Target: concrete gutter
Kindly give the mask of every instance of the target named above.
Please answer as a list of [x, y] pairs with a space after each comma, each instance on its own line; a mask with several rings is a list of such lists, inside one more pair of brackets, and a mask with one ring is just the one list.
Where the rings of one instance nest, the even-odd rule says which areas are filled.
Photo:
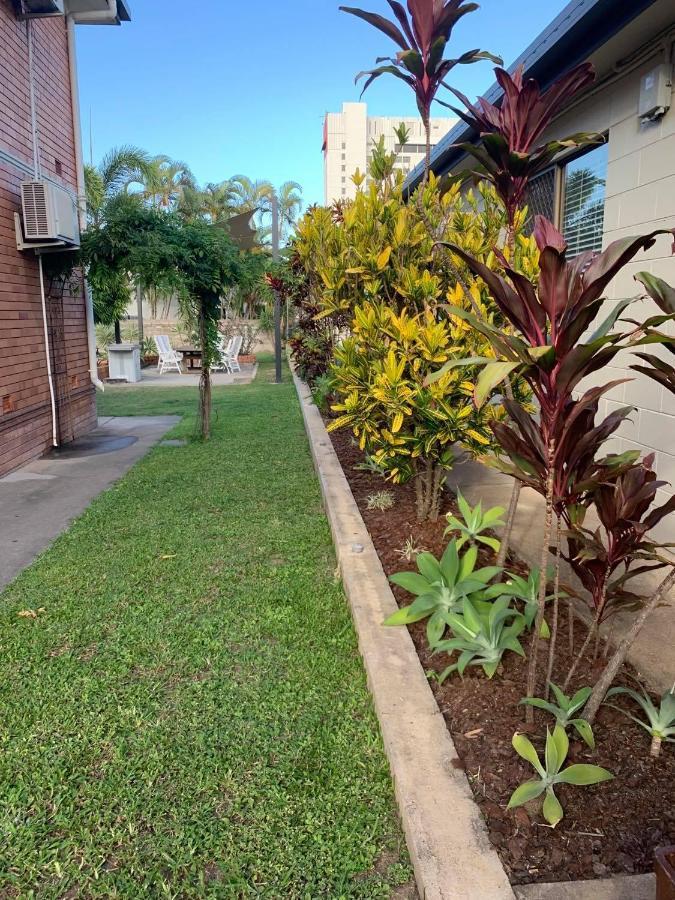
[[541, 883], [512, 887], [498, 855], [488, 838], [486, 826], [472, 795], [453, 742], [424, 673], [407, 628], [382, 628], [383, 620], [399, 608], [308, 386], [293, 375], [336, 553], [392, 775], [399, 811], [421, 900], [587, 900], [649, 900], [654, 896], [655, 878], [653, 874], [574, 882]]
[[307, 386], [293, 375], [341, 571], [394, 784], [400, 814], [420, 896], [425, 900], [514, 900], [514, 893], [498, 856], [488, 838], [486, 826], [473, 797], [453, 742], [430, 688], [407, 628], [382, 628], [382, 621], [398, 608], [388, 582], [319, 413]]

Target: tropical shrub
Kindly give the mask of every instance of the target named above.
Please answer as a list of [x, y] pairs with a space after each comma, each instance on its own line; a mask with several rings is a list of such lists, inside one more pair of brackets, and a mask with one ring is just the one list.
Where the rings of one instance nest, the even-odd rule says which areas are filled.
[[659, 757], [663, 741], [675, 742], [675, 683], [672, 688], [663, 694], [658, 710], [644, 689], [639, 695], [635, 690], [620, 686], [610, 689], [607, 694], [607, 698], [624, 694], [629, 696], [641, 707], [647, 718], [647, 723], [613, 704], [607, 704], [623, 713], [647, 731], [652, 738], [650, 756]]
[[390, 491], [385, 490], [369, 495], [367, 498], [366, 505], [368, 510], [374, 510], [385, 511], [394, 507], [395, 503], [394, 494]]
[[462, 602], [461, 613], [448, 612], [444, 617], [453, 634], [452, 638], [437, 641], [432, 645], [436, 651], [452, 653], [456, 651], [460, 653], [458, 660], [446, 668], [438, 678], [440, 684], [456, 670], [461, 676], [467, 667], [477, 665], [481, 666], [488, 678], [492, 678], [500, 664], [505, 653], [510, 651], [524, 657], [525, 653], [518, 638], [526, 626], [522, 615], [514, 608], [510, 607], [508, 598], [502, 596], [493, 602], [479, 607], [467, 597]]
[[[659, 488], [665, 486], [666, 482], [658, 481], [653, 470], [654, 454], [650, 454], [639, 463], [630, 467], [614, 480], [601, 483], [593, 492], [592, 499], [600, 521], [600, 527], [593, 530], [584, 527], [587, 505], [580, 504], [570, 507], [566, 512], [572, 523], [567, 533], [568, 552], [567, 557], [573, 570], [588, 592], [594, 616], [593, 623], [566, 680], [568, 685], [580, 660], [593, 637], [598, 635], [600, 624], [621, 609], [636, 610], [643, 604], [642, 597], [628, 589], [627, 585], [634, 577], [668, 566], [669, 560], [660, 554], [661, 545], [649, 539], [648, 534], [667, 515], [675, 509], [675, 496], [662, 505], [651, 510]], [[641, 565], [632, 565], [639, 560]]]
[[569, 750], [569, 740], [564, 728], [557, 724], [552, 733], [547, 729], [544, 765], [540, 760], [535, 748], [524, 734], [515, 734], [512, 740], [512, 744], [517, 753], [534, 767], [538, 777], [521, 785], [512, 793], [507, 809], [513, 809], [535, 799], [545, 793], [542, 810], [544, 818], [554, 828], [563, 817], [564, 811], [554, 791], [555, 785], [564, 784], [582, 786], [596, 784], [614, 777], [609, 771], [596, 765], [574, 764], [561, 771]]
[[502, 571], [495, 567], [475, 568], [478, 556], [477, 549], [470, 547], [463, 556], [459, 555], [456, 541], [450, 541], [439, 562], [429, 551], [417, 554], [416, 563], [419, 572], [401, 572], [390, 576], [390, 581], [415, 595], [417, 599], [410, 605], [400, 609], [385, 621], [385, 625], [406, 625], [428, 618], [427, 637], [430, 646], [436, 646], [448, 624], [448, 614], [461, 609], [465, 598], [480, 600], [487, 584]]
[[[465, 265], [435, 251], [436, 238], [452, 236], [493, 265], [497, 262], [492, 248], [504, 226], [504, 215], [491, 189], [461, 197], [457, 186], [441, 195], [433, 175], [409, 205], [403, 201], [401, 183], [385, 191], [374, 184], [358, 193], [354, 202], [333, 210], [313, 209], [299, 225], [296, 249], [307, 271], [313, 273], [311, 295], [316, 298], [320, 317], [344, 316], [352, 331], [335, 347], [336, 412], [340, 413], [331, 428], [350, 427], [364, 450], [398, 483], [415, 479], [419, 519], [438, 517], [445, 472], [454, 462], [453, 444], [460, 443], [475, 456], [489, 450], [492, 439], [489, 423], [504, 414], [498, 403], [476, 409], [472, 399], [475, 387], [470, 370], [449, 371], [442, 385], [429, 384], [429, 376], [442, 364], [466, 353], [479, 358], [493, 352], [488, 342], [461, 318], [446, 312], [447, 301], [475, 311], [498, 328], [504, 323], [496, 306], [489, 301], [486, 288], [468, 284], [469, 275]], [[528, 273], [536, 272], [536, 246], [520, 234], [513, 253], [514, 265]], [[524, 400], [523, 381], [514, 381], [515, 395]]]
[[477, 410], [472, 401], [473, 386], [458, 368], [434, 384], [427, 384], [427, 375], [449, 357], [454, 347], [453, 325], [448, 319], [436, 320], [431, 312], [410, 314], [404, 309], [398, 314], [384, 304], [367, 303], [356, 309], [352, 336], [345, 339], [336, 350], [332, 374], [338, 401], [332, 407], [338, 415], [329, 425], [329, 431], [349, 426], [362, 448], [394, 482], [415, 481], [418, 519], [438, 519], [442, 486], [447, 470], [452, 466], [456, 454], [455, 445], [460, 443], [474, 455], [481, 454], [491, 443], [489, 424], [500, 412], [493, 406]]
[[388, 64], [357, 75], [356, 81], [367, 77], [362, 93], [378, 78], [385, 74], [393, 75], [405, 83], [413, 90], [426, 133], [426, 170], [428, 173], [430, 160], [430, 124], [431, 108], [441, 86], [447, 86], [446, 79], [457, 64], [470, 64], [487, 59], [501, 63], [501, 59], [485, 51], [471, 50], [453, 59], [444, 59], [445, 51], [455, 25], [465, 15], [475, 10], [478, 5], [457, 0], [408, 0], [408, 15], [399, 1], [388, 0], [397, 21], [391, 21], [380, 15], [351, 7], [339, 7], [344, 11], [363, 19], [389, 37], [401, 49], [394, 58], [379, 57], [377, 61]]
[[496, 79], [504, 94], [499, 107], [480, 97], [475, 105], [457, 90], [450, 88], [467, 109], [452, 108], [480, 137], [477, 143], [468, 143], [460, 145], [469, 155], [474, 157], [481, 167], [478, 177], [487, 179], [493, 184], [505, 206], [509, 223], [513, 223], [524, 206], [528, 184], [535, 177], [550, 166], [553, 160], [561, 151], [575, 149], [594, 141], [602, 141], [602, 136], [586, 134], [575, 134], [565, 139], [539, 143], [544, 133], [555, 117], [573, 96], [591, 84], [595, 77], [591, 63], [583, 63], [568, 72], [543, 92], [534, 78], [523, 79], [524, 65], [520, 66], [511, 74], [501, 68], [495, 68]]
[[482, 543], [497, 552], [501, 544], [497, 539], [483, 533], [496, 526], [504, 524], [501, 518], [505, 511], [502, 507], [496, 507], [483, 511], [481, 501], [472, 509], [459, 490], [456, 499], [462, 519], [458, 519], [451, 514], [447, 514], [446, 518], [448, 525], [444, 535], [455, 531], [459, 532], [460, 536], [457, 541], [458, 550], [467, 542], [472, 546]]
[[592, 729], [588, 722], [584, 719], [575, 715], [581, 711], [591, 695], [592, 688], [588, 687], [581, 688], [571, 697], [566, 696], [559, 687], [551, 682], [551, 689], [557, 701], [557, 705], [541, 698], [527, 697], [522, 699], [520, 703], [544, 710], [554, 716], [558, 725], [565, 729], [569, 726], [574, 727], [580, 736], [591, 749], [595, 749], [595, 741]]
[[[538, 419], [516, 402], [505, 401], [511, 422], [496, 422], [491, 426], [508, 461], [493, 458], [493, 464], [541, 493], [547, 499], [541, 568], [545, 570], [552, 530], [553, 513], [569, 520], [569, 510], [583, 503], [602, 484], [619, 476], [635, 463], [635, 453], [601, 456], [603, 444], [631, 411], [631, 406], [617, 410], [595, 425], [599, 400], [616, 382], [589, 390], [577, 401], [573, 396], [583, 378], [608, 364], [620, 351], [654, 343], [675, 346], [675, 339], [658, 329], [673, 314], [659, 297], [665, 315], [653, 317], [626, 331], [612, 332], [617, 319], [633, 300], [621, 301], [585, 343], [580, 339], [599, 314], [603, 303], [602, 293], [616, 273], [642, 249], [652, 247], [658, 234], [671, 233], [660, 229], [647, 236], [617, 240], [602, 253], [586, 252], [569, 261], [566, 256], [567, 243], [550, 222], [537, 216], [534, 236], [540, 251], [540, 274], [536, 284], [505, 265], [505, 278], [455, 245], [448, 245], [490, 289], [499, 308], [514, 328], [514, 334], [501, 330], [460, 309], [455, 310], [489, 340], [501, 362], [486, 359], [481, 382], [486, 395], [514, 371], [529, 383], [539, 407]], [[539, 627], [534, 627], [527, 694], [534, 697]], [[540, 584], [538, 621], [543, 620], [545, 586]], [[443, 378], [450, 365], [438, 373]]]

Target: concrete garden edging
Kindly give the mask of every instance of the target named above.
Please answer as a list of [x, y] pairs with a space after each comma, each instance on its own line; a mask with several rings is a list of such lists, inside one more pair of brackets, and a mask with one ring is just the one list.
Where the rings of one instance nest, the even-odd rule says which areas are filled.
[[406, 628], [382, 628], [382, 621], [398, 608], [386, 577], [308, 386], [293, 376], [335, 546], [336, 553], [384, 743], [393, 778], [398, 805], [420, 896], [426, 900], [512, 900], [515, 896], [475, 802], [455, 748], [421, 666], [410, 635]]
[[453, 742], [424, 673], [407, 628], [382, 628], [383, 620], [399, 608], [308, 385], [292, 373], [332, 535], [335, 550], [395, 788], [396, 798], [421, 900], [576, 900], [651, 900], [657, 883], [653, 874], [625, 876], [578, 882], [536, 883], [513, 887], [488, 836], [485, 823], [475, 802]]

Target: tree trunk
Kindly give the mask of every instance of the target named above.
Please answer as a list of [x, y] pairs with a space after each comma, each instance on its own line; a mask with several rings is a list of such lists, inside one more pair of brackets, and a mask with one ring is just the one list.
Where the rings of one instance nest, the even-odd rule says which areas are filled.
[[[531, 641], [526, 690], [526, 697], [536, 697], [536, 683], [538, 654], [541, 626], [544, 618], [546, 594], [546, 573], [551, 535], [552, 531], [554, 476], [553, 462], [555, 450], [555, 441], [550, 441], [548, 448], [547, 463], [548, 473], [547, 477], [546, 508], [543, 541], [541, 555], [538, 608]], [[526, 724], [532, 724], [534, 720], [534, 709], [529, 703], [526, 707]]]
[[675, 566], [670, 573], [663, 581], [650, 600], [643, 608], [635, 620], [631, 628], [619, 644], [615, 652], [596, 683], [585, 709], [583, 716], [592, 725], [600, 706], [626, 658], [628, 652], [648, 618], [670, 591], [675, 584]]
[[436, 465], [431, 461], [425, 461], [417, 471], [415, 477], [416, 509], [418, 521], [437, 521], [440, 514], [440, 508], [446, 470], [441, 465]]
[[122, 342], [120, 321], [115, 319], [114, 326], [114, 336], [116, 344], [121, 344]]
[[559, 613], [559, 599], [562, 529], [561, 517], [557, 516], [556, 535], [556, 555], [552, 620], [546, 680], [545, 695], [546, 700], [549, 696], [555, 659], [555, 655], [558, 631]]
[[568, 672], [563, 686], [563, 690], [567, 690], [572, 678], [585, 654], [599, 627], [599, 613], [597, 613], [589, 628], [586, 638], [582, 646], [574, 659], [571, 667]]
[[430, 116], [429, 112], [424, 119], [425, 137], [426, 142], [425, 145], [425, 171], [424, 180], [428, 181], [431, 168], [431, 129]]
[[650, 757], [656, 758], [660, 756], [661, 747], [662, 743], [662, 738], [657, 735], [653, 735], [650, 750]]
[[522, 486], [521, 482], [516, 479], [513, 486], [506, 523], [502, 537], [499, 551], [497, 556], [496, 565], [503, 568], [505, 566], [519, 501]]
[[571, 595], [568, 599], [568, 635], [570, 656], [573, 656], [574, 652], [574, 614], [573, 599]]
[[203, 308], [200, 308], [199, 323], [200, 342], [202, 355], [202, 368], [199, 386], [199, 411], [200, 433], [203, 440], [208, 440], [210, 436], [211, 401], [211, 391], [210, 362], [207, 345], [206, 325]]

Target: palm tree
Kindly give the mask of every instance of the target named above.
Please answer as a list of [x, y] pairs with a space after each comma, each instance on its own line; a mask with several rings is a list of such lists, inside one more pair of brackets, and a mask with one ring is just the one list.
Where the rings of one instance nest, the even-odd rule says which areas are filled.
[[186, 163], [173, 160], [165, 155], [158, 155], [150, 160], [147, 171], [143, 173], [143, 177], [135, 180], [141, 185], [143, 197], [154, 207], [167, 210], [172, 208], [179, 202], [185, 190], [195, 188], [196, 184], [194, 176]]
[[280, 224], [280, 237], [282, 241], [293, 231], [298, 218], [302, 210], [302, 188], [299, 183], [292, 181], [287, 181], [282, 184], [278, 191], [279, 218]]
[[252, 180], [244, 175], [237, 175], [229, 180], [229, 184], [234, 205], [234, 213], [241, 213], [254, 210], [256, 214], [254, 220], [257, 232], [258, 243], [263, 244], [268, 242], [270, 233], [269, 226], [265, 224], [265, 217], [271, 215], [271, 201], [275, 191], [273, 184], [266, 180]]
[[85, 165], [85, 188], [88, 220], [93, 224], [100, 224], [105, 216], [105, 207], [113, 198], [126, 191], [131, 183], [141, 181], [146, 178], [150, 170], [150, 157], [145, 151], [130, 145], [123, 145], [108, 152], [98, 166]]
[[212, 224], [220, 223], [226, 221], [237, 211], [237, 204], [231, 180], [226, 180], [219, 183], [207, 183], [201, 192], [202, 212]]

